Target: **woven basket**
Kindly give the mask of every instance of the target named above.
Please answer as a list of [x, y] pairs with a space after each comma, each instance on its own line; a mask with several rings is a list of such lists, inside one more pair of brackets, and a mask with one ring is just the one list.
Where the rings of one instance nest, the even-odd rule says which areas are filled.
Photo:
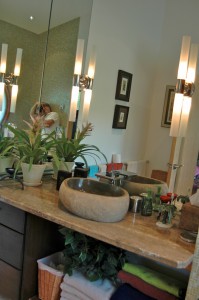
[[50, 266], [52, 263], [56, 265], [62, 264], [63, 262], [63, 253], [61, 252], [57, 252], [47, 257], [40, 259], [37, 261], [38, 265], [38, 293], [39, 299], [44, 300], [59, 300], [61, 291], [60, 287], [62, 280], [63, 282], [64, 273], [55, 269]]

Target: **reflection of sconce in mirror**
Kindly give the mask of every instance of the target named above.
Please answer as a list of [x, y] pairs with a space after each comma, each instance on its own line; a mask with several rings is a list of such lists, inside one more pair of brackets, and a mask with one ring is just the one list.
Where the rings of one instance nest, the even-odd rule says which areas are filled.
[[[177, 137], [184, 137], [186, 134], [187, 124], [188, 126], [189, 115], [191, 107], [192, 97], [194, 90], [194, 85], [196, 69], [197, 60], [198, 52], [198, 44], [192, 44], [190, 51], [190, 44], [191, 40], [190, 36], [183, 36], [182, 43], [178, 72], [177, 79], [173, 109], [172, 119], [171, 123], [170, 136]], [[189, 49], [191, 54], [189, 56]]]
[[6, 44], [2, 44], [1, 58], [0, 71], [0, 111], [2, 110], [2, 106], [3, 98], [5, 90], [5, 84], [12, 87], [11, 97], [10, 112], [14, 113], [15, 112], [17, 96], [18, 92], [18, 87], [17, 80], [20, 74], [20, 72], [22, 53], [23, 49], [17, 47], [17, 51], [15, 64], [14, 73], [6, 74], [6, 67], [7, 53], [8, 45]]
[[87, 75], [83, 75], [81, 74], [82, 68], [82, 64], [84, 45], [84, 40], [79, 39], [77, 45], [76, 58], [74, 71], [73, 82], [73, 86], [72, 88], [71, 99], [69, 117], [69, 122], [74, 122], [76, 119], [77, 102], [78, 102], [79, 91], [83, 91], [84, 89], [84, 98], [82, 114], [82, 121], [87, 123], [88, 117], [92, 95], [92, 91], [95, 69], [96, 53], [94, 47], [93, 49], [90, 58], [88, 70]]

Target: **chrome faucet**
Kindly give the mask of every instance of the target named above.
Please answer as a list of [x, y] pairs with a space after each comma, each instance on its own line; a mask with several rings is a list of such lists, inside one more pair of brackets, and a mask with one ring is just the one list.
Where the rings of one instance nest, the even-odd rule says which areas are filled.
[[127, 180], [130, 178], [128, 177], [134, 176], [137, 174], [135, 173], [119, 170], [114, 170], [110, 172], [106, 172], [96, 173], [95, 176], [100, 179], [100, 181], [104, 182], [108, 182], [109, 183], [117, 186], [121, 186], [122, 182], [122, 180]]
[[121, 179], [123, 179], [123, 175], [122, 177], [119, 172], [115, 171], [110, 171], [112, 172], [106, 172], [98, 173], [94, 174], [96, 175], [96, 177], [100, 178], [101, 181], [106, 182], [107, 182], [114, 185], [119, 186], [121, 185]]

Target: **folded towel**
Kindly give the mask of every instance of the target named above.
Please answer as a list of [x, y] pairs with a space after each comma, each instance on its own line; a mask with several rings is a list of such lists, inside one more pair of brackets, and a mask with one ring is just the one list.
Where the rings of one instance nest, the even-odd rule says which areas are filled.
[[186, 288], [185, 284], [184, 284], [176, 279], [170, 277], [166, 275], [141, 265], [133, 264], [129, 263], [125, 263], [123, 267], [123, 271], [125, 271], [134, 275], [140, 278], [146, 282], [156, 287], [173, 295], [177, 297], [181, 296], [183, 292]]
[[[68, 292], [62, 292], [61, 295], [61, 299], [64, 298], [62, 299], [71, 300], [82, 300], [82, 298], [79, 298], [76, 294], [72, 294]], [[86, 299], [85, 297], [84, 299]]]
[[114, 293], [111, 297], [110, 300], [123, 300], [121, 299], [128, 300], [152, 300], [154, 299], [144, 294], [130, 286], [131, 285], [126, 284], [122, 284]]
[[99, 172], [99, 168], [98, 165], [92, 165], [90, 166], [89, 167], [89, 172], [88, 177], [94, 178], [98, 178], [94, 175]]
[[110, 172], [114, 170], [122, 170], [123, 164], [124, 163], [111, 163], [107, 164], [107, 172]]
[[73, 287], [69, 285], [64, 282], [62, 282], [61, 286], [60, 286], [62, 290], [61, 295], [62, 296], [68, 298], [65, 295], [65, 293], [69, 293], [77, 296], [79, 298], [77, 299], [86, 300], [91, 300], [93, 299], [89, 297], [89, 296], [85, 294], [81, 291], [76, 288]]
[[79, 298], [72, 296], [68, 293], [66, 296], [66, 297], [61, 296], [63, 297], [60, 297], [60, 300], [79, 300]]
[[71, 276], [70, 277], [67, 273], [64, 277], [64, 283], [68, 284], [68, 285], [72, 286], [94, 300], [108, 300], [114, 291], [115, 289], [111, 282], [107, 279], [102, 280], [102, 279], [97, 280], [93, 282], [90, 281], [79, 272], [75, 271], [73, 271], [73, 275]]
[[100, 164], [98, 165], [99, 169], [99, 173], [100, 172], [106, 173], [107, 167], [107, 165], [105, 164]]
[[146, 282], [138, 277], [134, 275], [121, 270], [118, 274], [118, 278], [124, 283], [128, 283], [129, 284], [136, 289], [149, 296], [155, 299], [160, 300], [158, 299], [165, 300], [177, 300], [178, 298], [173, 295], [170, 294]]

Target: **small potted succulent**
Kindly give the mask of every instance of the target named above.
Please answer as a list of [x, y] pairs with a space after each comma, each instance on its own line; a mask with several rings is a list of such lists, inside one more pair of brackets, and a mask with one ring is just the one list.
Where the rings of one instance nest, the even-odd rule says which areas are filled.
[[36, 120], [32, 120], [32, 124], [25, 121], [29, 128], [28, 130], [18, 129], [20, 128], [14, 128], [8, 125], [8, 129], [14, 134], [14, 144], [15, 156], [17, 159], [15, 174], [20, 167], [22, 168], [23, 178], [24, 184], [30, 186], [36, 186], [41, 184], [41, 179], [43, 175], [46, 165], [48, 151], [51, 149], [54, 144], [54, 140], [52, 138], [54, 135], [54, 131], [46, 137], [43, 137], [41, 131], [42, 127], [40, 121]]
[[93, 158], [95, 162], [103, 157], [106, 162], [107, 162], [106, 156], [102, 153], [98, 147], [94, 145], [86, 144], [82, 143], [83, 139], [89, 135], [93, 128], [91, 123], [86, 124], [88, 125], [82, 127], [82, 130], [77, 129], [77, 130], [73, 139], [68, 139], [65, 134], [65, 132], [63, 129], [62, 136], [55, 141], [54, 151], [51, 152], [53, 157], [53, 162], [55, 177], [56, 178], [58, 170], [64, 170], [71, 171], [74, 165], [75, 160], [78, 158], [82, 159], [86, 166], [88, 166], [87, 160], [87, 156]]

